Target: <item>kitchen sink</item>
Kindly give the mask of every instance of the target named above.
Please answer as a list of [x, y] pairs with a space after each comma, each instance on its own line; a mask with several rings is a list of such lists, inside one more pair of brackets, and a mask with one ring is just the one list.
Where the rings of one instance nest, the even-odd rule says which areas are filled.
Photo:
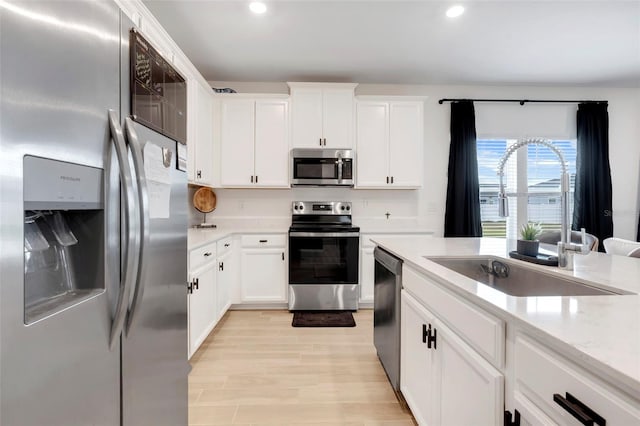
[[516, 263], [492, 257], [459, 258], [429, 257], [425, 256], [425, 258], [471, 279], [477, 281], [509, 295], [523, 297], [550, 296], [577, 296], [600, 295], [614, 295], [623, 293], [619, 293], [594, 287], [571, 279], [560, 277], [522, 266]]

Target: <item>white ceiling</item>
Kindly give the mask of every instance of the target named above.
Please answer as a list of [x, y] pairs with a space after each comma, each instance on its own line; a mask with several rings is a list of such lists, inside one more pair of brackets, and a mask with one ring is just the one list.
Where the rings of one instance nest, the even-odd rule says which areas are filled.
[[373, 83], [432, 84], [494, 84], [571, 85], [640, 87], [640, 0], [506, 1], [461, 1], [467, 11], [457, 19], [446, 18], [445, 11], [452, 1], [333, 1], [329, 0], [267, 1], [268, 11], [263, 15], [255, 15], [248, 10], [248, 0], [143, 0], [147, 6], [207, 80], [222, 81], [325, 81]]

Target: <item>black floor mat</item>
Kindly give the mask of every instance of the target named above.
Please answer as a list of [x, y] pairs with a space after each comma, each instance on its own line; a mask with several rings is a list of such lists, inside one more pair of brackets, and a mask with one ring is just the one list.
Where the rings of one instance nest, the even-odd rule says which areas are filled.
[[293, 327], [355, 327], [356, 324], [352, 314], [350, 311], [295, 311], [294, 314], [292, 324]]

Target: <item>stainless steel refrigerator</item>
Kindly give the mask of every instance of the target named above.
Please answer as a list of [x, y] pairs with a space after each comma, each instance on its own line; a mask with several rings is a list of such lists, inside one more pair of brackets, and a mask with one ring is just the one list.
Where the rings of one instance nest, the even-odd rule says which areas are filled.
[[[187, 179], [177, 153], [186, 151], [178, 141], [131, 120], [131, 23], [112, 1], [0, 1], [0, 422], [1, 426], [180, 425], [187, 424], [187, 306], [186, 285]], [[164, 101], [146, 104], [150, 117], [169, 122], [173, 113]], [[163, 99], [160, 85], [154, 99]]]

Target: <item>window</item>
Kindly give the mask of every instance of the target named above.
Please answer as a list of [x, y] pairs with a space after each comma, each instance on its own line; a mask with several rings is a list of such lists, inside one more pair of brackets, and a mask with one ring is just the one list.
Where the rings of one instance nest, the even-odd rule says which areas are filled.
[[[528, 222], [541, 223], [543, 230], [559, 230], [561, 222], [560, 183], [561, 166], [557, 157], [550, 149], [541, 145], [528, 145], [517, 150], [506, 163], [504, 181], [509, 200], [510, 217], [503, 218], [498, 215], [499, 178], [497, 174], [498, 162], [508, 147], [517, 140], [477, 140], [477, 149], [480, 191], [480, 202], [483, 236], [505, 237], [516, 240], [521, 224]], [[573, 207], [573, 195], [575, 184], [576, 162], [576, 140], [556, 140], [551, 142], [561, 150], [568, 164], [570, 177], [569, 214], [571, 218]]]

